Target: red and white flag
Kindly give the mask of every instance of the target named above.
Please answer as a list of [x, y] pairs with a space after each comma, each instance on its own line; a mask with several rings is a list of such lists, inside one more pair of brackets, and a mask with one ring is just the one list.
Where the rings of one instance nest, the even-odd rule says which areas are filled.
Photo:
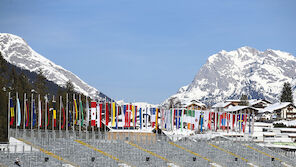
[[100, 128], [101, 126], [100, 122], [101, 116], [100, 114], [101, 106], [100, 104], [96, 106], [97, 108], [96, 112], [97, 116], [96, 119], [97, 117], [97, 122], [96, 120], [97, 123], [97, 127]]
[[91, 126], [95, 126], [96, 124], [96, 106], [97, 106], [96, 102], [91, 102]]

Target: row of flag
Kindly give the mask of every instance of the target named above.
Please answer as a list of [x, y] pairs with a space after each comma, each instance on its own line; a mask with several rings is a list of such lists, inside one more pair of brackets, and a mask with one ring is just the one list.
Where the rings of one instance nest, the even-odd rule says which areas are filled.
[[[10, 126], [15, 125], [20, 128], [22, 119], [23, 121], [23, 127], [40, 128], [48, 128], [51, 122], [52, 128], [67, 129], [76, 125], [80, 127], [89, 126], [102, 128], [104, 124], [111, 128], [117, 129], [119, 128], [126, 128], [141, 129], [150, 127], [157, 129], [159, 128], [169, 130], [183, 129], [185, 128], [189, 130], [199, 130], [202, 132], [206, 130], [216, 130], [220, 129], [225, 130], [241, 131], [246, 132], [247, 122], [249, 120], [249, 132], [251, 132], [251, 121], [254, 122], [254, 115], [247, 113], [230, 113], [199, 110], [173, 109], [167, 110], [160, 108], [146, 107], [142, 108], [131, 104], [119, 105], [115, 102], [100, 102], [92, 101], [89, 103], [87, 97], [84, 105], [80, 96], [77, 100], [73, 94], [73, 101], [68, 103], [68, 96], [64, 107], [62, 97], [59, 98], [60, 105], [58, 110], [54, 96], [50, 104], [48, 97], [44, 97], [45, 101], [41, 101], [40, 94], [36, 100], [33, 94], [31, 95], [30, 102], [25, 93], [24, 98], [23, 112], [21, 109], [20, 101], [17, 94], [16, 97], [16, 104], [10, 96], [9, 97]], [[59, 121], [57, 121], [57, 111], [59, 111]]]
[[164, 126], [161, 128], [168, 130], [181, 129], [185, 128], [191, 130], [199, 130], [202, 132], [206, 130], [211, 130], [215, 131], [219, 129], [229, 132], [229, 130], [246, 132], [247, 128], [247, 125], [249, 125], [249, 132], [253, 131], [254, 123], [254, 114], [243, 112], [232, 113], [222, 112], [217, 112], [209, 110], [197, 110], [175, 109], [164, 111], [161, 118]]

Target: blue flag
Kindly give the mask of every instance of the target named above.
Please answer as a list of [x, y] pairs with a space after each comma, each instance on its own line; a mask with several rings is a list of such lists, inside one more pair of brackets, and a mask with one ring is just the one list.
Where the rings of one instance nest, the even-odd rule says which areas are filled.
[[36, 119], [35, 106], [35, 102], [33, 102], [33, 127], [34, 127], [36, 123]]

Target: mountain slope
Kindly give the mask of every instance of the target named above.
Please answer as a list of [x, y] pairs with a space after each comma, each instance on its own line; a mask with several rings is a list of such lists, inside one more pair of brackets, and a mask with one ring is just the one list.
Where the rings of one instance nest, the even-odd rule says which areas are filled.
[[212, 104], [229, 98], [232, 99], [239, 99], [242, 93], [249, 95], [249, 98], [264, 98], [273, 101], [278, 101], [282, 87], [284, 82], [289, 82], [293, 85], [294, 97], [296, 98], [295, 90], [296, 80], [296, 57], [288, 53], [276, 50], [269, 49], [263, 52], [250, 47], [242, 47], [236, 50], [228, 52], [223, 50], [209, 57], [206, 63], [201, 68], [196, 75], [192, 83], [187, 86], [181, 88], [176, 94], [172, 96], [181, 99], [191, 98], [199, 100], [207, 104]]
[[64, 87], [66, 82], [70, 80], [73, 84], [76, 91], [92, 98], [104, 97], [105, 95], [93, 87], [89, 85], [83, 81], [77, 76], [71, 72], [56, 64], [47, 59], [36, 52], [21, 38], [15, 35], [4, 33], [0, 33], [0, 50], [2, 54], [4, 59], [10, 63], [22, 69], [37, 73], [40, 68], [42, 70], [47, 80], [51, 81], [60, 86]]

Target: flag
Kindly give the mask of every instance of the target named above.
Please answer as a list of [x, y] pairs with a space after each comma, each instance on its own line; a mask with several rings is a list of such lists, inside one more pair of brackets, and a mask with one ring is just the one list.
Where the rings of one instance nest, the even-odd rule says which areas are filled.
[[201, 130], [199, 131], [203, 132], [203, 123], [204, 117], [204, 113], [201, 113]]
[[156, 117], [155, 124], [157, 130], [158, 128], [158, 110], [160, 109], [156, 108], [156, 112], [155, 119]]
[[184, 115], [185, 110], [184, 109], [180, 111], [183, 112], [181, 114], [181, 118], [180, 123], [181, 121], [181, 133], [183, 131], [183, 127]]
[[55, 101], [51, 102], [53, 103], [53, 117], [54, 123], [54, 127], [56, 127], [56, 102]]
[[84, 113], [83, 109], [83, 105], [81, 99], [80, 100], [80, 107], [81, 121], [80, 119], [81, 123], [81, 127], [82, 125], [83, 127], [84, 117], [83, 111]]
[[105, 118], [106, 116], [105, 120], [106, 118], [106, 123], [105, 121], [106, 125], [107, 126], [108, 126], [109, 120], [109, 105], [107, 102], [105, 107], [106, 109]]
[[61, 106], [63, 118], [63, 122], [61, 128], [63, 129], [65, 127], [66, 117], [65, 109], [64, 108], [62, 100], [61, 102]]
[[47, 97], [46, 98], [45, 100], [47, 101], [45, 101], [46, 105], [47, 119], [46, 122], [47, 120], [47, 125], [46, 125], [48, 128], [50, 121], [50, 116], [49, 109], [49, 105]]
[[207, 130], [208, 129], [209, 121], [209, 112], [208, 114], [205, 110], [204, 113], [204, 124], [203, 122], [204, 126], [204, 130]]
[[37, 120], [36, 119], [36, 113], [35, 100], [32, 101], [33, 109], [33, 128], [35, 125]]
[[114, 101], [112, 104], [112, 125], [110, 126], [114, 127], [115, 126], [115, 122], [116, 110], [116, 106]]
[[102, 127], [102, 108], [103, 104], [101, 103], [98, 105], [100, 106], [99, 119], [99, 127]]
[[123, 116], [124, 123], [124, 127], [127, 127], [127, 115], [126, 117], [127, 111], [126, 113], [127, 109], [128, 106], [127, 105], [123, 105], [123, 112], [124, 118]]
[[152, 128], [154, 128], [156, 119], [155, 114], [156, 116], [156, 108], [152, 108], [151, 120]]
[[29, 111], [29, 105], [26, 99], [25, 100], [25, 106], [26, 104], [25, 108], [26, 122], [25, 124], [27, 124], [24, 126], [28, 127], [29, 125], [29, 118], [30, 120]]
[[95, 126], [96, 124], [96, 102], [93, 102], [92, 100], [91, 105], [91, 126]]
[[18, 116], [17, 121], [17, 126], [20, 126], [21, 124], [21, 111], [19, 98], [17, 98], [17, 111], [18, 115], [16, 116]]
[[247, 120], [247, 116], [246, 111], [243, 117], [243, 132], [245, 132]]
[[191, 110], [187, 110], [187, 127], [190, 131], [191, 127]]
[[194, 124], [195, 120], [195, 112], [193, 109], [191, 112], [192, 116], [191, 114], [191, 127], [192, 125], [191, 129], [194, 130], [195, 128]]
[[134, 127], [136, 127], [137, 119], [137, 109], [138, 109], [136, 105], [135, 108], [135, 114], [134, 119], [135, 117], [134, 123]]
[[41, 123], [42, 119], [42, 114], [41, 105], [41, 101], [39, 97], [38, 102], [38, 126], [41, 127], [42, 127], [42, 121]]
[[133, 125], [134, 127], [135, 115], [135, 109], [133, 104], [131, 107], [132, 115], [132, 119]]
[[192, 112], [195, 112], [194, 116], [195, 114], [194, 124], [194, 128], [195, 126], [198, 131], [198, 128], [200, 119], [201, 111], [197, 110], [196, 110]]
[[101, 126], [100, 121], [101, 117], [100, 113], [101, 109], [101, 104], [98, 105], [97, 103], [96, 108], [96, 116], [97, 114], [96, 121], [97, 127], [100, 128]]
[[208, 129], [211, 130], [211, 124], [212, 116], [212, 112], [209, 112], [209, 116], [208, 125]]
[[77, 124], [78, 116], [78, 111], [76, 99], [74, 99], [74, 105], [75, 115], [75, 119], [74, 124], [76, 125]]
[[14, 106], [13, 105], [13, 101], [11, 97], [10, 102], [10, 114], [11, 112], [10, 118], [11, 116], [10, 121], [10, 126], [13, 125], [15, 117]]
[[118, 129], [118, 120], [120, 109], [119, 105], [117, 106], [116, 115], [116, 129]]
[[87, 96], [86, 99], [86, 115], [87, 113], [86, 118], [86, 123], [87, 121], [86, 126], [89, 126], [89, 120], [90, 122], [89, 117], [90, 113], [89, 112], [89, 104]]

